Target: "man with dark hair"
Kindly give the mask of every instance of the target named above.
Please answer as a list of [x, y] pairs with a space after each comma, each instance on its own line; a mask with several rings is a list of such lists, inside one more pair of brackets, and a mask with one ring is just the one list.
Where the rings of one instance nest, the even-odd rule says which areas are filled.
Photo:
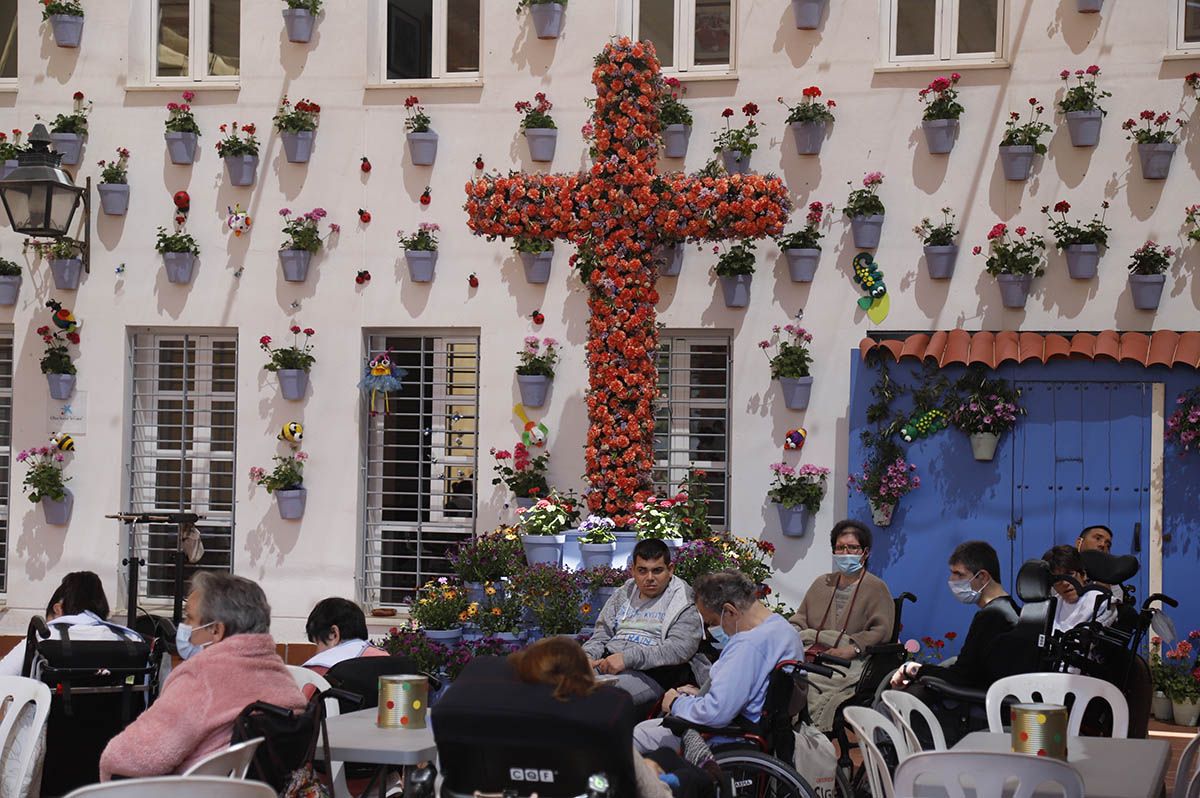
[[318, 602], [306, 620], [306, 633], [308, 640], [316, 645], [316, 653], [303, 666], [323, 675], [333, 666], [343, 661], [360, 657], [387, 656], [386, 652], [371, 645], [368, 640], [368, 631], [364, 613], [358, 605], [344, 598], [330, 597]]
[[1083, 529], [1078, 536], [1074, 547], [1079, 551], [1097, 550], [1107, 554], [1111, 552], [1113, 537], [1112, 529], [1104, 525], [1091, 525]]
[[[1053, 582], [1053, 588], [1058, 597], [1053, 626], [1053, 632], [1064, 632], [1094, 619], [1107, 626], [1116, 619], [1116, 613], [1107, 597], [1097, 603], [1097, 599], [1101, 599], [1101, 593], [1089, 592], [1081, 596], [1072, 583], [1059, 580]], [[1083, 561], [1078, 550], [1070, 545], [1058, 545], [1049, 550], [1041, 557], [1049, 566], [1052, 577], [1068, 576], [1082, 585], [1088, 581]]]
[[594, 634], [583, 646], [590, 664], [599, 674], [617, 676], [616, 685], [630, 693], [638, 706], [651, 706], [662, 696], [664, 688], [655, 676], [671, 681], [669, 671], [681, 671], [696, 653], [703, 635], [702, 621], [693, 604], [691, 589], [684, 580], [675, 576], [669, 548], [660, 540], [648, 539], [637, 543], [632, 556], [632, 578], [616, 591], [601, 610]]

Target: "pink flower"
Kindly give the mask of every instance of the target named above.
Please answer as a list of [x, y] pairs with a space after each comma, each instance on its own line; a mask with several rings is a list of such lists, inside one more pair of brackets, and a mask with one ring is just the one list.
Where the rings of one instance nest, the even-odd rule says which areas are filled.
[[194, 99], [196, 95], [193, 91], [189, 90], [185, 90], [181, 95], [184, 100], [189, 103]]
[[1064, 80], [1069, 79], [1071, 73], [1068, 69], [1063, 69], [1060, 73], [1060, 78]]
[[1099, 75], [1101, 71], [1098, 65], [1092, 64], [1094, 65], [1089, 65], [1086, 69], [1086, 74], [1090, 75], [1094, 77]]

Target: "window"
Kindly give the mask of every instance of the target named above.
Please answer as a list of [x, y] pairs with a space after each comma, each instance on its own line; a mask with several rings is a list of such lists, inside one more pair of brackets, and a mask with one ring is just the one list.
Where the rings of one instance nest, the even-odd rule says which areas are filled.
[[476, 429], [478, 398], [478, 336], [464, 336], [375, 334], [366, 337], [369, 357], [388, 351], [393, 365], [406, 370], [401, 389], [385, 397], [364, 395], [365, 447], [364, 602], [369, 606], [407, 604], [418, 587], [431, 578], [453, 573], [445, 556], [457, 543], [471, 536], [475, 527], [477, 446]]
[[1175, 44], [1175, 50], [1193, 50], [1200, 49], [1200, 0], [1177, 0], [1177, 8]]
[[888, 32], [884, 40], [888, 42], [887, 60], [894, 63], [936, 63], [942, 61], [995, 61], [1002, 58], [1004, 0], [886, 0], [884, 6], [887, 10], [883, 20]]
[[[200, 563], [185, 566], [185, 581], [198, 569], [231, 571], [234, 506], [236, 420], [237, 340], [234, 334], [166, 333], [144, 331], [131, 336], [132, 403], [129, 469], [131, 513], [193, 512], [205, 517], [197, 525], [205, 551]], [[174, 524], [131, 525], [130, 550], [147, 561], [141, 594], [152, 597], [174, 596], [174, 560], [178, 531]]]
[[627, 31], [636, 39], [653, 41], [663, 69], [673, 72], [729, 72], [734, 64], [735, 20], [735, 0], [623, 0], [631, 5], [624, 14]]
[[18, 33], [17, 6], [18, 0], [0, 0], [0, 83], [16, 82], [17, 74]]
[[652, 476], [658, 495], [673, 495], [691, 468], [704, 471], [711, 492], [709, 500], [709, 522], [720, 531], [728, 525], [729, 380], [730, 346], [728, 337], [664, 333], [660, 334], [658, 354], [660, 397], [655, 424], [655, 468]]
[[12, 387], [13, 359], [13, 333], [11, 329], [0, 332], [0, 591], [7, 591], [7, 544], [9, 528], [10, 506], [10, 496], [12, 413], [13, 396]]
[[153, 0], [153, 78], [157, 80], [192, 82], [209, 80], [231, 82], [240, 75], [240, 0]]
[[384, 75], [387, 80], [423, 80], [452, 77], [469, 78], [478, 77], [480, 69], [480, 16], [481, 0], [386, 0], [386, 40], [384, 46]]

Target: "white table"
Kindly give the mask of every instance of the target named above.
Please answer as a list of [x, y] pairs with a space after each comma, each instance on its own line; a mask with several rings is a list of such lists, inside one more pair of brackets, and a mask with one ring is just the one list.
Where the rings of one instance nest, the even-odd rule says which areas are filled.
[[[377, 709], [372, 708], [327, 718], [327, 725], [331, 759], [337, 762], [351, 762], [377, 764], [384, 770], [389, 766], [409, 766], [436, 759], [437, 751], [431, 729], [381, 728], [376, 725]], [[349, 793], [343, 784], [335, 784], [335, 793], [340, 797]], [[323, 747], [317, 744], [316, 759], [324, 759]]]

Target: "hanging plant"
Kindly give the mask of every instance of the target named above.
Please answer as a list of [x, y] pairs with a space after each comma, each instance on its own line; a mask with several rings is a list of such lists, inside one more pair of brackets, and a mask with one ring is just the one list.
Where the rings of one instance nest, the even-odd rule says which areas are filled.
[[959, 387], [969, 387], [970, 392], [957, 402], [951, 417], [952, 424], [970, 436], [973, 453], [976, 460], [989, 461], [993, 459], [999, 437], [1016, 425], [1018, 418], [1026, 412], [1019, 404], [1020, 391], [1006, 380], [981, 378], [974, 373], [960, 380]]
[[1196, 445], [1200, 445], [1200, 388], [1193, 388], [1180, 395], [1176, 401], [1176, 408], [1167, 421], [1165, 433], [1166, 440], [1175, 444], [1181, 448], [1180, 457], [1184, 456]]

